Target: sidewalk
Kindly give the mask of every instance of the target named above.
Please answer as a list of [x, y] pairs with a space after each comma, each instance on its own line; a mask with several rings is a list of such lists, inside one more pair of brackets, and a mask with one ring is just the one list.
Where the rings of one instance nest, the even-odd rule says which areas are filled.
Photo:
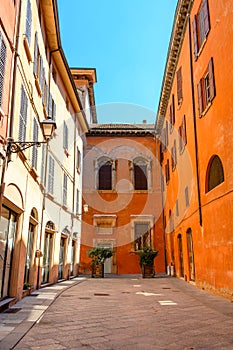
[[8, 350], [13, 348], [20, 340], [33, 326], [43, 315], [47, 309], [61, 293], [73, 286], [82, 282], [86, 277], [77, 277], [71, 280], [66, 280], [50, 286], [36, 290], [8, 309], [2, 313], [0, 313], [0, 350]]

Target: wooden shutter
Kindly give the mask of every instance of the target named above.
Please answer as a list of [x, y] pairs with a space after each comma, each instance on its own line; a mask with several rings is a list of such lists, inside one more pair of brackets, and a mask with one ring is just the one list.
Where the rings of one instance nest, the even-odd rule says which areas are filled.
[[63, 125], [63, 146], [67, 151], [68, 149], [68, 128], [66, 123], [64, 120]]
[[63, 179], [63, 204], [66, 205], [67, 205], [67, 176], [68, 175], [64, 174]]
[[137, 190], [147, 190], [147, 169], [146, 165], [140, 165], [134, 164], [134, 189]]
[[44, 79], [45, 81], [44, 74], [43, 59], [41, 55], [40, 57], [40, 75], [39, 82], [42, 93], [42, 97], [44, 93]]
[[216, 91], [215, 90], [215, 85], [214, 72], [213, 59], [212, 56], [208, 64], [209, 79], [210, 89], [210, 101], [212, 101], [215, 96]]
[[182, 122], [182, 141], [183, 147], [187, 144], [187, 140], [186, 127], [186, 117], [184, 114]]
[[80, 193], [78, 188], [76, 191], [76, 214], [77, 214], [81, 213], [79, 211], [79, 204], [80, 200], [79, 199]]
[[205, 35], [206, 37], [210, 29], [210, 22], [209, 15], [208, 0], [203, 0], [202, 3], [203, 18], [204, 22], [204, 27]]
[[20, 109], [19, 122], [19, 126], [18, 137], [19, 141], [25, 141], [26, 135], [26, 129], [27, 115], [28, 101], [24, 87], [21, 84], [21, 98]]
[[182, 141], [182, 126], [183, 125], [179, 126], [178, 132], [179, 136], [179, 152], [181, 153], [183, 148]]
[[198, 45], [198, 40], [197, 25], [197, 17], [195, 14], [194, 19], [192, 23], [193, 31], [194, 48], [194, 56], [195, 60], [197, 60], [199, 48]]
[[48, 104], [48, 117], [49, 119], [53, 119], [53, 101], [52, 96], [50, 91], [49, 90], [49, 95], [48, 99], [49, 97]]
[[[32, 151], [32, 165], [36, 170], [37, 168], [38, 151], [38, 150], [37, 146], [33, 146]], [[34, 141], [38, 141], [38, 134], [39, 130], [38, 123], [36, 119], [37, 118], [34, 118], [33, 123], [33, 139]]]
[[6, 45], [2, 37], [1, 32], [0, 34], [0, 107], [2, 104], [3, 91], [4, 83], [5, 68], [6, 60]]
[[53, 101], [52, 108], [52, 118], [55, 122], [56, 120], [56, 105], [53, 99], [52, 103]]
[[99, 172], [99, 190], [112, 190], [112, 166], [110, 162], [107, 162], [100, 167]]
[[177, 72], [177, 94], [178, 104], [180, 104], [182, 100], [183, 96], [182, 91], [182, 68], [181, 66]]
[[49, 157], [49, 161], [48, 178], [48, 192], [51, 194], [53, 194], [54, 190], [54, 171], [55, 163], [54, 159], [50, 156]]
[[36, 31], [35, 36], [34, 57], [33, 72], [36, 78], [38, 77], [38, 34]]
[[42, 151], [41, 166], [41, 183], [44, 183], [44, 179], [45, 163], [45, 158], [46, 148], [45, 144], [42, 144]]
[[165, 147], [167, 150], [168, 142], [168, 121], [166, 121], [165, 137]]
[[174, 126], [175, 123], [175, 98], [173, 93], [172, 98], [172, 122]]
[[199, 114], [201, 117], [203, 110], [203, 99], [202, 84], [202, 78], [199, 82], [197, 87], [198, 91], [198, 100]]
[[30, 45], [31, 37], [31, 26], [32, 16], [31, 5], [30, 0], [27, 1], [27, 5], [26, 22], [26, 32], [25, 34], [27, 38], [28, 42], [29, 46]]
[[164, 159], [163, 148], [163, 146], [161, 142], [160, 145], [160, 163], [162, 163]]

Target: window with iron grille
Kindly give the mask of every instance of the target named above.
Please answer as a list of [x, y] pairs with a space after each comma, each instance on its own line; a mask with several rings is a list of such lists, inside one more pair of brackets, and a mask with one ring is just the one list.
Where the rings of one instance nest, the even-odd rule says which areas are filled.
[[27, 1], [26, 19], [26, 29], [25, 34], [29, 45], [30, 47], [31, 35], [31, 31], [32, 17], [32, 13], [30, 0]]
[[63, 148], [66, 150], [68, 150], [68, 128], [66, 123], [64, 120], [63, 127]]
[[208, 67], [203, 76], [200, 80], [198, 84], [198, 98], [199, 116], [202, 116], [205, 112], [206, 108], [210, 105], [216, 94], [215, 88], [214, 69], [213, 62], [213, 58], [211, 58], [208, 64]]
[[54, 176], [55, 162], [52, 156], [50, 155], [49, 154], [48, 171], [48, 191], [52, 196], [54, 193]]
[[107, 161], [99, 167], [99, 190], [112, 190], [112, 163], [111, 161]]
[[6, 45], [0, 32], [0, 107], [2, 104], [3, 91], [4, 85], [4, 77], [5, 73], [6, 57]]
[[[38, 153], [38, 148], [35, 144], [32, 148], [32, 166], [36, 169], [37, 169]], [[39, 128], [38, 123], [36, 119], [37, 118], [34, 118], [33, 123], [33, 141], [38, 141], [38, 136]]]
[[28, 99], [24, 88], [22, 84], [21, 87], [21, 97], [20, 108], [19, 121], [18, 140], [21, 141], [25, 141], [26, 139], [26, 129], [27, 117]]
[[206, 179], [207, 179], [206, 188], [206, 192], [208, 192], [223, 182], [224, 182], [224, 172], [222, 163], [220, 159], [217, 155], [216, 155], [212, 157], [209, 163], [208, 167]]
[[151, 236], [150, 223], [148, 222], [135, 222], [134, 225], [134, 250], [136, 251], [140, 250], [144, 247], [147, 246], [151, 246], [152, 241], [151, 240]]
[[63, 177], [63, 205], [65, 205], [66, 207], [67, 203], [67, 181], [68, 179], [66, 174], [64, 172]]
[[194, 54], [195, 60], [197, 59], [201, 49], [210, 30], [210, 20], [209, 13], [208, 0], [202, 0], [202, 2], [200, 8], [198, 12], [194, 17], [192, 25], [193, 25], [193, 29], [194, 49]]

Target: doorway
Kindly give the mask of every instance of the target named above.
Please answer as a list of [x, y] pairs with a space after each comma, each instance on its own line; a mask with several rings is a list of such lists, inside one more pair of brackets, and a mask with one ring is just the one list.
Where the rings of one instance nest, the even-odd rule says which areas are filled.
[[190, 279], [191, 281], [195, 281], [195, 273], [194, 256], [193, 242], [192, 235], [192, 231], [190, 227], [187, 231], [187, 235], [188, 253], [189, 267]]
[[182, 237], [182, 235], [180, 234], [178, 234], [178, 248], [179, 264], [179, 275], [180, 277], [184, 277], [184, 271], [183, 254]]
[[[105, 274], [109, 274], [112, 273], [112, 257], [107, 259], [106, 260], [104, 264], [104, 272]], [[112, 245], [111, 244], [107, 244], [101, 243], [103, 244], [98, 244], [98, 247], [110, 249], [112, 249]]]
[[48, 232], [45, 232], [44, 249], [43, 257], [42, 276], [42, 283], [48, 283], [50, 275], [49, 277], [50, 272], [52, 255], [53, 243], [53, 234]]

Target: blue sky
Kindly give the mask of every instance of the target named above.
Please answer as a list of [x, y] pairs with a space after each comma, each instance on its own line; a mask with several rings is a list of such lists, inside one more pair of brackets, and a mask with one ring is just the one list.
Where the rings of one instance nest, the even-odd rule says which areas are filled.
[[109, 122], [128, 123], [141, 123], [144, 118], [150, 123], [154, 123], [158, 104], [168, 48], [177, 0], [117, 0], [113, 1], [107, 0], [90, 0], [86, 1], [72, 0], [58, 0], [59, 17], [62, 45], [70, 67], [92, 67], [97, 69], [97, 82], [95, 86], [95, 97], [97, 108], [98, 122], [103, 123]]

